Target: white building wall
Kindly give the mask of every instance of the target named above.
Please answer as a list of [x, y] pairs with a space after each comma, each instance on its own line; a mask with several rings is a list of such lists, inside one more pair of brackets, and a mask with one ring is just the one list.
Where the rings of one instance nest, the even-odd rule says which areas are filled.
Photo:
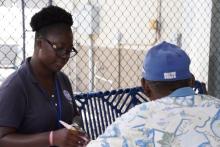
[[195, 76], [199, 80], [208, 83], [208, 66], [209, 54], [210, 42], [211, 16], [211, 12], [212, 4], [211, 0], [177, 0], [179, 1], [173, 0], [162, 0], [162, 7], [161, 11], [162, 19], [161, 17], [162, 23], [162, 36], [161, 40], [166, 40], [177, 44], [177, 38], [180, 37], [180, 44], [183, 49], [188, 53], [191, 59], [191, 71]]

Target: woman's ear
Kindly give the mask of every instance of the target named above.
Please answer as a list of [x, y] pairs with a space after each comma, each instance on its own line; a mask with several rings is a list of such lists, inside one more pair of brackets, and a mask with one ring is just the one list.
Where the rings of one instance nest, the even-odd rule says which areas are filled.
[[41, 49], [43, 44], [42, 43], [42, 39], [38, 38], [37, 38], [35, 42], [35, 48], [40, 49]]
[[152, 92], [149, 86], [149, 85], [143, 77], [141, 80], [141, 84], [145, 94], [147, 97], [151, 98]]

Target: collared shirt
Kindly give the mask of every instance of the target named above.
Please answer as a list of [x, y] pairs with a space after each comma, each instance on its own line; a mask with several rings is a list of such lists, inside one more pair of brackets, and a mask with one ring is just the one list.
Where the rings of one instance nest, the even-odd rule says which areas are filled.
[[140, 104], [133, 108], [123, 115], [121, 117], [117, 118], [115, 122], [106, 129], [106, 131], [95, 140], [89, 143], [88, 147], [206, 147], [210, 146], [215, 147], [220, 146], [220, 100], [216, 98], [206, 95], [196, 95], [191, 87], [185, 87], [176, 90], [168, 96], [157, 100]]
[[[44, 132], [47, 131], [59, 129], [57, 117], [58, 112], [58, 96], [55, 91], [52, 95], [48, 94], [44, 88], [40, 85], [38, 81], [33, 74], [29, 63], [30, 59], [29, 57], [22, 65], [18, 70], [8, 77], [0, 87], [0, 127], [9, 127], [16, 128], [18, 133], [23, 133], [27, 134]], [[58, 80], [60, 84], [59, 94], [61, 98], [61, 102], [60, 100], [62, 110], [61, 115], [62, 120], [68, 123], [72, 123], [72, 120], [75, 115], [72, 105], [72, 89], [69, 80], [65, 74], [59, 71], [56, 75], [57, 82]]]

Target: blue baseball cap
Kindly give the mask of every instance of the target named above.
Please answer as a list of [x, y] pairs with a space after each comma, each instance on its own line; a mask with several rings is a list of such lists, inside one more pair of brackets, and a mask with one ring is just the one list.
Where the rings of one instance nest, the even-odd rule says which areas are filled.
[[145, 80], [154, 81], [174, 81], [188, 79], [192, 77], [192, 75], [189, 69], [190, 63], [191, 62], [189, 57], [182, 49], [177, 46], [164, 41], [164, 42], [161, 43], [151, 48], [146, 55], [144, 60], [143, 67], [142, 75]]

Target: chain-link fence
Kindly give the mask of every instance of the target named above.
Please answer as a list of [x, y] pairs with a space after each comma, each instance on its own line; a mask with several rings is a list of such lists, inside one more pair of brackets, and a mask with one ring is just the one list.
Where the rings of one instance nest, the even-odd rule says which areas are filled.
[[79, 53], [77, 57], [71, 58], [64, 70], [72, 81], [73, 90], [76, 92], [82, 92], [113, 89], [136, 86], [140, 85], [142, 63], [144, 55], [152, 45], [164, 40], [174, 43], [182, 47], [190, 56], [192, 60], [191, 69], [197, 79], [206, 83], [210, 94], [220, 97], [220, 80], [219, 76], [220, 70], [220, 58], [219, 54], [220, 50], [220, 24], [219, 20], [220, 14], [220, 2], [216, 0], [120, 0], [62, 0], [0, 0], [0, 81], [3, 81], [8, 75], [19, 67], [22, 60], [28, 56], [31, 56], [33, 51], [34, 33], [32, 32], [29, 24], [31, 16], [45, 6], [50, 5], [57, 5], [64, 8], [73, 15], [74, 23], [73, 27], [74, 33], [74, 44]]

